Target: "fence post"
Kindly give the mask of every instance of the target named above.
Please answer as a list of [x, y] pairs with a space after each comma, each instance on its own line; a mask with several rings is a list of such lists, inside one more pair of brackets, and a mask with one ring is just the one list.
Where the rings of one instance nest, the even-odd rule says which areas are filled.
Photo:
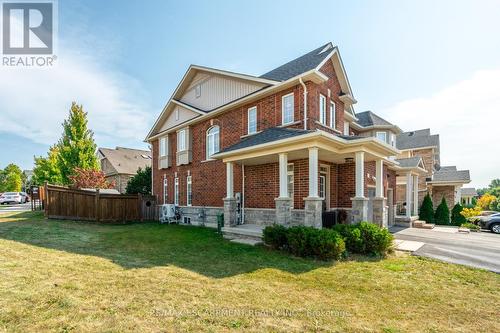
[[143, 198], [141, 193], [138, 193], [138, 212], [140, 216], [140, 221], [143, 222]]
[[100, 220], [100, 192], [99, 188], [96, 189], [95, 198], [95, 216], [96, 222], [99, 222]]
[[[48, 205], [49, 200], [49, 196], [48, 183], [46, 180], [44, 183], [44, 199], [41, 203], [43, 207], [44, 211], [44, 215], [47, 219], [48, 217], [48, 209], [49, 203]], [[39, 190], [39, 196], [40, 194], [40, 188]]]

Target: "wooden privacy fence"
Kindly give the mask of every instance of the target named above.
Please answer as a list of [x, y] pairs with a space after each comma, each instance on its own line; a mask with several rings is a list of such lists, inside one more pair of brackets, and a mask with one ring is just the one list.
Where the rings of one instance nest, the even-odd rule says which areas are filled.
[[144, 197], [141, 195], [108, 194], [102, 193], [98, 190], [94, 191], [72, 189], [64, 187], [52, 185], [45, 185], [44, 190], [44, 208], [46, 217], [56, 219], [65, 219], [89, 221], [104, 222], [122, 222], [152, 220], [156, 220], [158, 215], [155, 197], [151, 196]]

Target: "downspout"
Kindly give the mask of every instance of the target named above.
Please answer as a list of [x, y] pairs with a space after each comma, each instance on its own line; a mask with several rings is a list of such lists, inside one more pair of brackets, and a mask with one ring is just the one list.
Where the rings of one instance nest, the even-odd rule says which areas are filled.
[[304, 91], [303, 90], [304, 108], [304, 130], [307, 130], [307, 92], [307, 88], [305, 84], [302, 79], [303, 78], [299, 78], [299, 81], [302, 86]]
[[242, 224], [245, 224], [245, 185], [245, 166], [246, 165], [242, 164], [242, 197], [241, 201], [242, 217]]

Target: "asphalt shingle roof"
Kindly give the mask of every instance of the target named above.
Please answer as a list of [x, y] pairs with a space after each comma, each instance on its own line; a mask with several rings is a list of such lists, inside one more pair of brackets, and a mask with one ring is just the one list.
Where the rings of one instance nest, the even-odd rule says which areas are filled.
[[365, 127], [370, 126], [392, 126], [394, 125], [382, 118], [371, 111], [365, 111], [360, 113], [356, 113], [356, 116], [358, 119], [357, 123], [360, 125]]
[[262, 78], [274, 80], [279, 81], [285, 81], [291, 78], [306, 72], [315, 68], [330, 54], [333, 49], [333, 46], [330, 42], [314, 50], [287, 63], [272, 70], [260, 76]]
[[290, 138], [310, 133], [313, 131], [296, 129], [282, 128], [275, 127], [264, 130], [260, 133], [247, 137], [241, 140], [237, 143], [222, 150], [221, 153], [232, 151], [258, 145], [275, 141]]
[[421, 157], [417, 157], [419, 156], [415, 157], [405, 158], [400, 159], [396, 159], [397, 163], [398, 161], [400, 165], [402, 167], [408, 168], [406, 167], [418, 167], [419, 164], [421, 160]]
[[470, 175], [469, 170], [450, 170], [444, 169], [446, 170], [441, 170], [437, 171], [433, 174], [432, 181], [435, 182], [454, 182], [452, 181], [461, 182], [469, 182], [470, 180]]
[[143, 168], [143, 169], [147, 166], [151, 166], [151, 151], [132, 149], [130, 148], [118, 147], [115, 149], [103, 148], [99, 148], [99, 150], [117, 172], [119, 174], [136, 174], [139, 167]]
[[471, 196], [476, 196], [478, 195], [476, 189], [474, 188], [463, 188], [461, 189], [461, 193], [462, 195]]
[[398, 149], [411, 149], [434, 146], [439, 147], [439, 135], [430, 135], [430, 129], [425, 129], [423, 130], [414, 131], [406, 132], [402, 133], [397, 136], [396, 143]]

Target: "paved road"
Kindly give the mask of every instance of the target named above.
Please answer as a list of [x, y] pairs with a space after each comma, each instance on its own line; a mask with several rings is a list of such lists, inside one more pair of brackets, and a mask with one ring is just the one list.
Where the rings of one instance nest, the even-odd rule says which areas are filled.
[[14, 204], [4, 205], [0, 205], [0, 213], [5, 212], [15, 212], [30, 211], [31, 209], [31, 204], [29, 201], [28, 203], [22, 204]]
[[500, 273], [500, 235], [487, 232], [458, 233], [458, 229], [451, 227], [436, 227], [435, 229], [429, 230], [413, 228], [399, 229], [391, 229], [396, 239], [404, 240], [417, 241], [425, 243], [422, 247], [413, 253], [415, 255], [433, 258], [453, 263], [465, 265], [484, 269]]

